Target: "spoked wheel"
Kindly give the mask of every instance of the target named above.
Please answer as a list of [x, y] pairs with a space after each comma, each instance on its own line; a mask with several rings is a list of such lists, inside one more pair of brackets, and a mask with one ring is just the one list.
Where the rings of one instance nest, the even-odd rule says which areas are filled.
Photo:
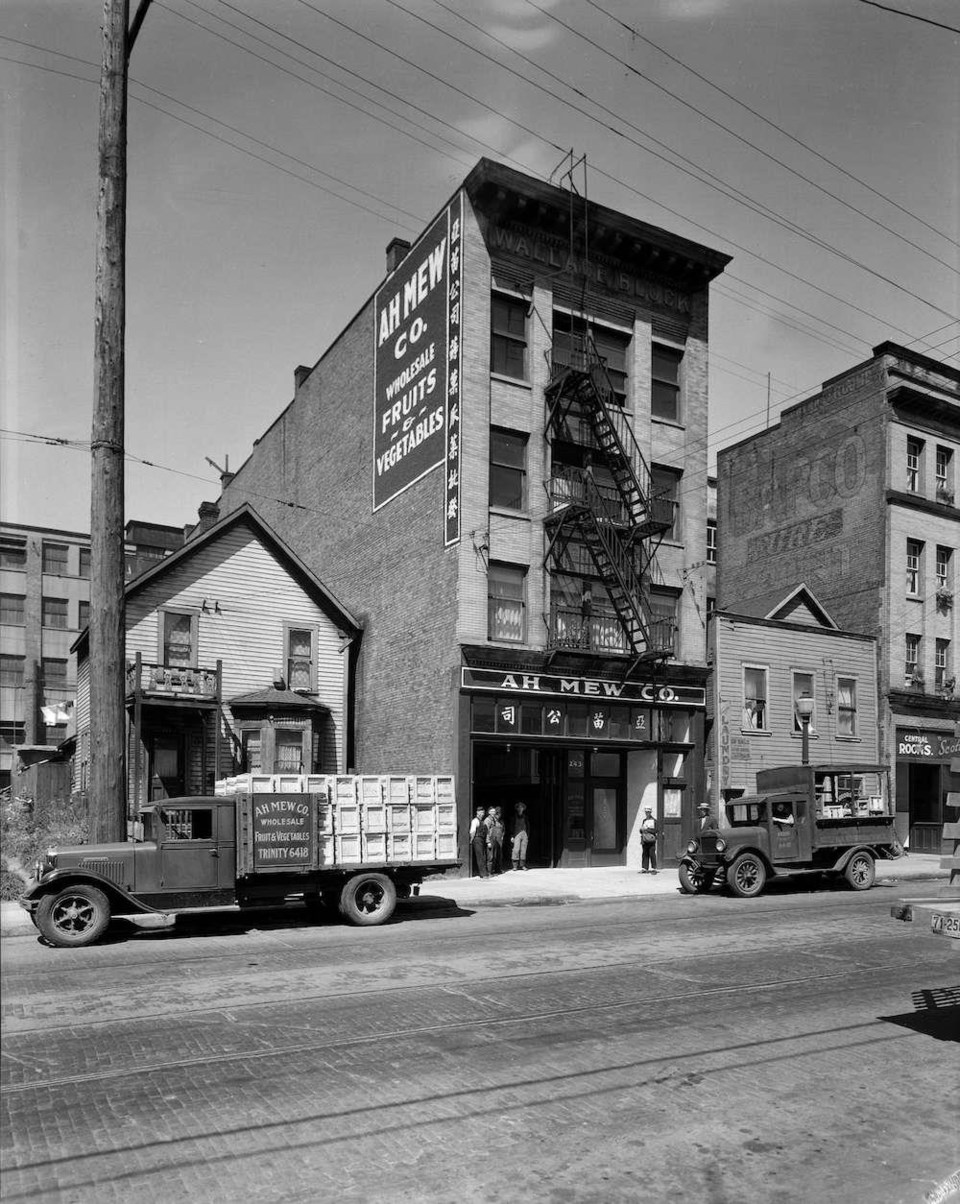
[[734, 894], [745, 898], [757, 896], [763, 889], [766, 879], [766, 868], [760, 857], [751, 853], [746, 853], [740, 855], [730, 866], [727, 871], [727, 883]]
[[59, 947], [80, 947], [96, 941], [107, 928], [110, 918], [109, 902], [103, 892], [84, 883], [65, 888], [58, 893], [45, 895], [36, 908], [36, 925], [49, 943]]
[[869, 852], [857, 852], [848, 862], [844, 872], [846, 880], [851, 888], [858, 891], [869, 889], [873, 886], [875, 879], [875, 864], [874, 859]]
[[693, 865], [686, 863], [682, 863], [679, 868], [679, 878], [681, 887], [686, 894], [707, 893], [714, 883], [714, 873], [706, 871], [698, 864]]
[[378, 873], [358, 874], [347, 881], [341, 892], [339, 907], [342, 916], [353, 925], [370, 926], [384, 923], [392, 916], [396, 903], [396, 889], [392, 880], [386, 875]]

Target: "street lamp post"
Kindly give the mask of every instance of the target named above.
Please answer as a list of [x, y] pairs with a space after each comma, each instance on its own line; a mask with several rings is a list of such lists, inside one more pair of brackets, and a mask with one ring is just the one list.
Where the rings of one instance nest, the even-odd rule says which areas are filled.
[[805, 693], [796, 699], [795, 708], [800, 721], [802, 737], [801, 754], [801, 764], [806, 766], [809, 762], [809, 727], [814, 708], [814, 700], [809, 694]]

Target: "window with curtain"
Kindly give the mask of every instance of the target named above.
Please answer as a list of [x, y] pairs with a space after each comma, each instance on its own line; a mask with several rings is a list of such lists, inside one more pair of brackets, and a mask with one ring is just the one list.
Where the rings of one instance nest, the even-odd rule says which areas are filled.
[[922, 568], [923, 542], [915, 539], [906, 539], [906, 591], [908, 595], [919, 596], [921, 592], [922, 580]]
[[313, 630], [304, 628], [287, 628], [287, 649], [286, 653], [287, 669], [286, 679], [288, 689], [309, 691], [314, 688]]
[[195, 631], [196, 616], [192, 614], [165, 610], [162, 614], [162, 662], [165, 666], [176, 667], [196, 667]]
[[920, 661], [921, 639], [920, 635], [908, 632], [905, 636], [905, 685], [913, 684], [913, 679], [919, 676], [920, 670]]
[[[814, 677], [812, 673], [803, 671], [794, 671], [792, 676], [793, 680], [792, 689], [793, 705], [793, 731], [801, 734], [803, 726], [797, 713], [796, 704], [799, 699], [805, 695], [815, 699], [814, 684]], [[809, 731], [813, 733], [816, 729], [816, 704], [809, 720]]]
[[294, 773], [300, 773], [304, 771], [303, 762], [303, 733], [298, 730], [291, 730], [277, 729], [275, 736], [275, 772]]
[[743, 666], [743, 728], [749, 730], [767, 730], [767, 667], [751, 666]]
[[937, 638], [935, 644], [935, 690], [940, 691], [945, 688], [945, 684], [952, 676], [950, 672], [950, 640]]
[[0, 686], [11, 688], [22, 687], [24, 683], [25, 659], [23, 655], [8, 655], [0, 655]]
[[857, 735], [857, 683], [855, 678], [847, 677], [837, 677], [837, 707], [838, 723], [837, 730], [839, 735], [853, 737]]
[[42, 548], [42, 573], [56, 575], [66, 575], [68, 571], [68, 547], [64, 545], [44, 542]]
[[253, 730], [247, 730], [242, 733], [243, 762], [245, 772], [257, 773], [262, 772], [262, 736], [260, 728]]
[[59, 689], [67, 686], [67, 660], [58, 658], [43, 658], [41, 664], [43, 686]]
[[21, 626], [25, 625], [25, 595], [9, 594], [0, 594], [0, 623]]
[[522, 643], [525, 636], [525, 569], [507, 565], [490, 564], [488, 575], [488, 639]]
[[41, 597], [41, 618], [42, 626], [47, 628], [66, 629], [68, 625], [68, 600], [64, 598]]
[[950, 571], [952, 556], [952, 549], [938, 544], [936, 555], [936, 583], [938, 589], [949, 589], [951, 585], [950, 579], [951, 575]]
[[906, 479], [908, 492], [921, 492], [923, 485], [922, 461], [923, 459], [924, 441], [913, 437], [908, 437], [906, 445]]
[[938, 497], [945, 498], [948, 494], [952, 499], [953, 493], [953, 449], [938, 445], [936, 451], [936, 488]]

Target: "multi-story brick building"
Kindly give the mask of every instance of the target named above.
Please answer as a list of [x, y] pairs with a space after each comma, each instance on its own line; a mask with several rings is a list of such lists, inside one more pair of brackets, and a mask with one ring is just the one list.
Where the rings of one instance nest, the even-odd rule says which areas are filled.
[[[69, 648], [88, 622], [90, 591], [90, 534], [6, 523], [0, 525], [0, 787], [9, 786], [15, 746], [57, 745], [67, 734], [76, 687], [76, 658]], [[184, 543], [184, 528], [132, 521], [125, 528], [126, 575], [131, 578]]]
[[825, 383], [818, 394], [783, 412], [777, 426], [721, 451], [718, 457], [718, 608], [738, 612], [748, 603], [781, 596], [788, 585], [806, 583], [843, 630], [875, 636], [879, 642], [880, 751], [895, 769], [897, 806], [914, 850], [938, 848], [948, 793], [960, 789], [960, 691], [955, 687], [960, 630], [954, 598], [960, 542], [960, 510], [957, 505], [957, 462], [960, 455], [960, 371], [892, 343], [883, 343], [868, 361]]
[[533, 822], [533, 860], [545, 865], [621, 864], [638, 860], [637, 812], [648, 801], [662, 817], [668, 857], [688, 839], [702, 790], [705, 689], [708, 287], [729, 257], [485, 159], [472, 172], [413, 247], [396, 240], [388, 249], [388, 276], [312, 369], [296, 369], [294, 399], [260, 438], [248, 460], [223, 488], [221, 511], [251, 502], [356, 615], [364, 628], [356, 688], [357, 769], [366, 772], [455, 772], [464, 833], [474, 804], [528, 802]]

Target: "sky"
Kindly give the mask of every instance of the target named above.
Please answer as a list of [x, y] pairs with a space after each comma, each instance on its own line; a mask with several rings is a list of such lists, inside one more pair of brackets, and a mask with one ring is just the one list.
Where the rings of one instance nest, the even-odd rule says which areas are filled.
[[[294, 368], [314, 363], [380, 284], [391, 238], [415, 238], [483, 155], [546, 179], [568, 155], [587, 160], [576, 181], [589, 198], [734, 256], [711, 292], [710, 453], [761, 429], [780, 412], [890, 339], [960, 367], [960, 33], [958, 0], [691, 0], [220, 0], [154, 0], [131, 56], [128, 151], [126, 385], [126, 518], [178, 526], [196, 521], [198, 504], [219, 496], [219, 467], [237, 468], [294, 394]], [[0, 303], [0, 517], [6, 522], [89, 531], [101, 0], [4, 0], [0, 8], [3, 269]]]

